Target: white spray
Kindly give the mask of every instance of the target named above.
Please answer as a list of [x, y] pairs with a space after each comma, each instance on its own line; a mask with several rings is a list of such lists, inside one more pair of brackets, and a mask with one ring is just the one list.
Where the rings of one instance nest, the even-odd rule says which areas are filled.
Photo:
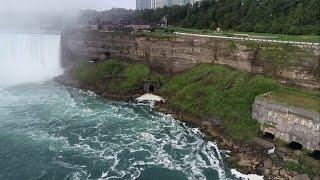
[[0, 34], [0, 86], [8, 86], [22, 84], [27, 83], [40, 82], [48, 80], [56, 76], [61, 74], [63, 72], [60, 63], [60, 35], [29, 34]]

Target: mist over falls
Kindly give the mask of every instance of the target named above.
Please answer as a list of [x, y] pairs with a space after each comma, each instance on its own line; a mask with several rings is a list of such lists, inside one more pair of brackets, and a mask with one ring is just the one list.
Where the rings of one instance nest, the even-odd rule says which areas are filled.
[[6, 86], [22, 84], [26, 83], [39, 82], [48, 80], [62, 73], [62, 68], [60, 65], [60, 35], [29, 34], [0, 34], [0, 86]]

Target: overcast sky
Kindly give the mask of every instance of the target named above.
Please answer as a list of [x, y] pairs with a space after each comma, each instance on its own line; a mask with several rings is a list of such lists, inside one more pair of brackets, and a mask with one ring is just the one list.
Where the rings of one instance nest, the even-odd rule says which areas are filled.
[[94, 9], [98, 10], [102, 9], [109, 9], [113, 7], [118, 7], [130, 9], [135, 9], [135, 0], [0, 0], [0, 11], [5, 12], [34, 11], [42, 10], [40, 11], [55, 10], [78, 9]]

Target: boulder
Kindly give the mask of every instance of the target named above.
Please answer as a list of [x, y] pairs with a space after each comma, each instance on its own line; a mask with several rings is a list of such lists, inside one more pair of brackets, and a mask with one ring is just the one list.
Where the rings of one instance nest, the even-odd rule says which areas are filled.
[[269, 159], [268, 159], [264, 161], [264, 168], [266, 168], [271, 169], [273, 164], [271, 160]]
[[314, 180], [320, 180], [320, 176], [318, 175], [316, 176], [315, 176], [311, 179]]
[[279, 174], [279, 170], [275, 170], [271, 173], [275, 176], [278, 176]]
[[214, 126], [218, 126], [222, 125], [223, 121], [220, 117], [216, 116], [212, 116], [204, 120], [206, 121], [210, 123], [210, 124]]
[[310, 180], [309, 176], [306, 174], [301, 174], [294, 176], [292, 180]]
[[265, 150], [266, 152], [275, 148], [275, 145], [272, 143], [268, 141], [258, 137], [255, 137], [253, 143], [254, 141], [254, 145], [258, 146]]
[[287, 175], [286, 174], [286, 171], [283, 169], [280, 170], [280, 175], [283, 176]]
[[270, 169], [265, 169], [263, 173], [266, 177], [267, 176], [270, 174]]

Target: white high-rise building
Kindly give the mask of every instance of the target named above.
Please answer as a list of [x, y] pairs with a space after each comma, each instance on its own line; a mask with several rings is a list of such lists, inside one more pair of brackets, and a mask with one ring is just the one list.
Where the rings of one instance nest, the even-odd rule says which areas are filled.
[[200, 0], [190, 0], [190, 4], [193, 5], [197, 2], [202, 1]]
[[151, 0], [151, 9], [161, 8], [165, 6], [167, 1], [168, 0]]
[[137, 8], [137, 9], [141, 10], [142, 9], [152, 9], [161, 8], [165, 6], [182, 5], [188, 4], [189, 3], [193, 5], [196, 2], [202, 0], [136, 0]]
[[137, 10], [150, 9], [151, 7], [151, 0], [136, 0], [136, 8]]

